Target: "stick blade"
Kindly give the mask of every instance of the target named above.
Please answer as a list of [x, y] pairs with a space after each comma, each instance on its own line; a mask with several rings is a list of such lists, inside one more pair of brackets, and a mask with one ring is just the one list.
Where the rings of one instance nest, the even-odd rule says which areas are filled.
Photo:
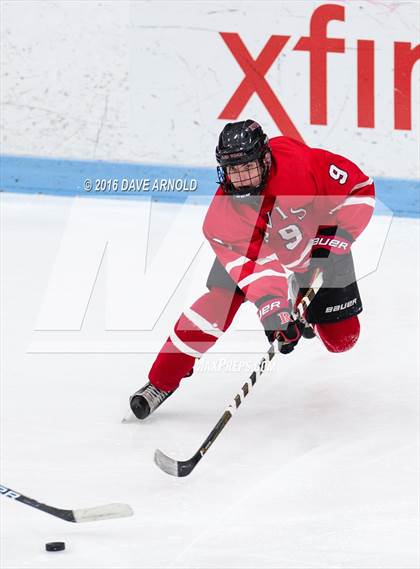
[[134, 513], [132, 509], [128, 504], [122, 503], [114, 503], [106, 505], [83, 509], [73, 510], [73, 514], [76, 522], [87, 522], [128, 517], [132, 516]]
[[178, 461], [171, 458], [158, 449], [156, 449], [154, 456], [154, 461], [159, 468], [166, 473], [173, 476], [178, 477], [184, 477], [190, 474], [202, 456], [200, 452], [197, 452], [191, 459], [184, 461]]
[[178, 461], [175, 460], [169, 457], [160, 450], [156, 448], [154, 456], [154, 462], [161, 470], [170, 475], [177, 477], [179, 476], [178, 465]]

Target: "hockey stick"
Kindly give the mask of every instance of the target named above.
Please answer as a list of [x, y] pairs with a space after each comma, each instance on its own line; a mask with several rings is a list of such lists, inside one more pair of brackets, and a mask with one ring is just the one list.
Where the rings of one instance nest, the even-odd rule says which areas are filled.
[[50, 506], [23, 495], [7, 487], [0, 485], [0, 492], [2, 495], [20, 502], [66, 521], [78, 523], [82, 522], [99, 521], [101, 520], [128, 517], [133, 515], [133, 510], [128, 504], [120, 503], [114, 503], [95, 507], [71, 510], [63, 509]]
[[[241, 390], [234, 398], [232, 403], [227, 407], [217, 423], [201, 446], [191, 458], [185, 461], [181, 461], [175, 460], [169, 457], [157, 448], [154, 455], [154, 460], [158, 467], [168, 474], [178, 477], [183, 477], [189, 475], [222, 431], [258, 379], [263, 373], [268, 362], [272, 360], [277, 350], [275, 346], [278, 343], [273, 343], [256, 368], [251, 374], [247, 382], [242, 386]], [[294, 316], [297, 318], [302, 318], [305, 311], [323, 284], [322, 272], [318, 270], [315, 274], [310, 287], [296, 308]]]

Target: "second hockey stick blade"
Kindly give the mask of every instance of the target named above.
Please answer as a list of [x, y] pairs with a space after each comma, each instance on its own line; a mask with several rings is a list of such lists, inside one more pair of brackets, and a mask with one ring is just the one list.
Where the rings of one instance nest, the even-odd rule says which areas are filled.
[[112, 503], [100, 506], [72, 510], [59, 508], [45, 504], [15, 491], [8, 487], [0, 485], [0, 493], [4, 496], [59, 518], [63, 520], [76, 523], [97, 521], [127, 517], [132, 516], [133, 512], [132, 508], [127, 504], [123, 503]]
[[105, 505], [81, 509], [72, 510], [75, 522], [86, 522], [129, 517], [133, 515], [133, 510], [128, 504], [122, 503], [113, 503]]

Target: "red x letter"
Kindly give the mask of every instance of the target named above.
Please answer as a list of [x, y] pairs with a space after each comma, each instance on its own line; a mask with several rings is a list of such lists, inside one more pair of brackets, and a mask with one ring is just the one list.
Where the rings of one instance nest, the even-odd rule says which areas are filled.
[[221, 36], [245, 74], [245, 77], [219, 116], [220, 119], [237, 119], [239, 115], [254, 92], [258, 95], [276, 124], [282, 133], [303, 142], [302, 138], [290, 118], [265, 79], [265, 75], [291, 36], [271, 36], [258, 57], [254, 61], [238, 34], [220, 32]]

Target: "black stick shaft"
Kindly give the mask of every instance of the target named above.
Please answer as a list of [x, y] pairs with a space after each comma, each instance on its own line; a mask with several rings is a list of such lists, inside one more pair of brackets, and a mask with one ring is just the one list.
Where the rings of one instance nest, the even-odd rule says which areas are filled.
[[[240, 392], [236, 394], [232, 402], [225, 410], [219, 420], [201, 446], [197, 451], [190, 459], [183, 461], [174, 460], [163, 453], [158, 448], [155, 452], [155, 463], [166, 473], [174, 476], [183, 477], [189, 475], [223, 430], [232, 417], [237, 408], [241, 405], [243, 399], [247, 396], [259, 377], [263, 374], [269, 361], [271, 361], [278, 349], [277, 342], [274, 342], [261, 360], [257, 369], [253, 371], [248, 380], [242, 387]], [[317, 271], [314, 276], [311, 286], [301, 300], [295, 311], [294, 318], [302, 318], [305, 311], [321, 286], [323, 281], [321, 272]]]
[[[234, 412], [241, 404], [243, 399], [247, 396], [251, 389], [255, 384], [257, 380], [265, 370], [268, 362], [272, 360], [276, 352], [276, 350], [273, 343], [267, 352], [263, 357], [260, 362], [257, 369], [253, 371], [248, 381], [241, 387], [241, 392], [237, 393], [232, 404], [229, 405], [196, 454], [200, 456], [199, 460], [209, 449], [232, 417]], [[296, 316], [301, 318], [308, 306], [315, 296], [322, 284], [322, 273], [318, 270], [313, 277], [312, 284], [296, 308]]]
[[241, 387], [241, 392], [237, 393], [232, 402], [226, 409], [215, 426], [201, 446], [199, 451], [201, 455], [205, 454], [232, 417], [235, 411], [241, 404], [243, 400], [249, 393], [251, 389], [255, 384], [259, 376], [261, 376], [266, 367], [268, 361], [271, 361], [275, 354], [275, 350], [274, 345], [271, 345], [269, 349], [260, 362], [258, 366], [258, 370], [253, 371], [248, 381]]

